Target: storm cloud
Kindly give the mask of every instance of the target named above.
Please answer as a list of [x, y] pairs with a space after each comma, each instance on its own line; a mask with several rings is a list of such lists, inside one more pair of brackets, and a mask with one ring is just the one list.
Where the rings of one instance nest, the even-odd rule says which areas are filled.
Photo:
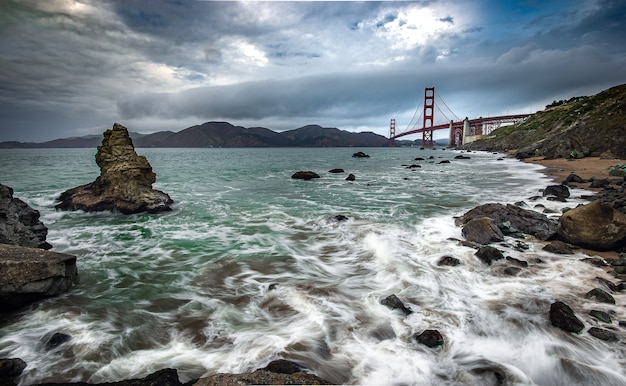
[[[117, 121], [136, 131], [179, 130], [211, 120], [225, 120], [234, 124], [282, 130], [317, 124], [355, 131], [373, 131], [386, 136], [390, 118], [396, 118], [399, 130], [409, 123], [427, 86], [433, 86], [458, 118], [537, 111], [555, 99], [592, 94], [626, 81], [625, 5], [620, 1], [598, 0], [558, 1], [542, 3], [487, 1], [460, 2], [453, 0], [401, 2], [239, 2], [187, 1], [5, 0], [0, 5], [0, 140], [41, 141], [74, 135], [97, 134]], [[444, 106], [435, 113], [437, 121], [452, 118]]]

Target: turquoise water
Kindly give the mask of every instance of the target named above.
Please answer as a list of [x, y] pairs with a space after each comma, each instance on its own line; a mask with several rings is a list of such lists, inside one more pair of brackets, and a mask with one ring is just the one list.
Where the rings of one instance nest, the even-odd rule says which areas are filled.
[[[94, 160], [95, 149], [0, 150], [0, 183], [13, 187], [16, 196], [40, 211], [54, 251], [77, 255], [81, 282], [69, 294], [31, 306], [0, 326], [0, 357], [20, 357], [30, 364], [20, 379], [23, 386], [39, 382], [85, 381], [96, 383], [143, 376], [166, 367], [176, 368], [183, 381], [218, 372], [242, 372], [256, 369], [279, 357], [298, 361], [331, 382], [353, 384], [488, 384], [500, 377], [524, 384], [626, 384], [624, 346], [602, 342], [588, 335], [572, 336], [550, 327], [547, 315], [550, 303], [559, 298], [581, 311], [596, 306], [578, 296], [595, 286], [595, 277], [607, 274], [579, 261], [582, 255], [558, 256], [541, 251], [541, 245], [528, 241], [531, 250], [522, 254], [510, 246], [499, 246], [507, 255], [526, 260], [538, 257], [545, 261], [516, 278], [502, 274], [506, 262], [485, 266], [473, 256], [474, 250], [449, 239], [462, 237], [452, 218], [484, 202], [516, 202], [534, 196], [549, 183], [536, 166], [488, 153], [469, 153], [470, 160], [453, 160], [458, 153], [447, 150], [318, 148], [278, 149], [136, 149], [148, 158], [158, 179], [154, 187], [168, 193], [175, 202], [173, 212], [125, 216], [109, 213], [58, 212], [53, 209], [55, 199], [63, 190], [93, 181], [99, 173]], [[433, 327], [441, 331], [447, 344], [435, 350], [417, 344], [411, 336]], [[379, 305], [380, 299], [394, 292], [416, 312], [407, 317]], [[73, 336], [71, 341], [50, 352], [44, 349], [45, 340], [58, 331]], [[315, 170], [322, 178], [311, 181], [292, 180], [290, 175], [299, 170]], [[439, 267], [436, 262], [446, 254], [462, 260], [459, 267]], [[534, 202], [558, 209], [578, 202], [557, 203], [541, 200]], [[612, 307], [616, 320], [626, 319], [625, 310]], [[350, 157], [360, 149], [372, 156], [364, 159]], [[598, 322], [582, 315], [588, 328]], [[344, 174], [327, 173], [332, 168], [344, 168]], [[349, 172], [357, 176], [354, 182], [344, 181]], [[402, 166], [415, 163], [423, 167], [412, 170]], [[337, 222], [336, 215], [348, 216], [348, 221]]]

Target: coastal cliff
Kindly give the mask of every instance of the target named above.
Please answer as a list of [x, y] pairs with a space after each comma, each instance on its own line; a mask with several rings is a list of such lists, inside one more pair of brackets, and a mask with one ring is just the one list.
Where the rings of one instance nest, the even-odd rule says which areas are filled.
[[589, 97], [574, 97], [567, 101], [556, 101], [547, 106], [545, 110], [536, 113], [521, 123], [496, 129], [490, 136], [463, 146], [464, 149], [494, 151], [514, 151], [518, 158], [540, 156], [546, 159], [596, 157], [626, 159], [626, 83], [611, 88]]

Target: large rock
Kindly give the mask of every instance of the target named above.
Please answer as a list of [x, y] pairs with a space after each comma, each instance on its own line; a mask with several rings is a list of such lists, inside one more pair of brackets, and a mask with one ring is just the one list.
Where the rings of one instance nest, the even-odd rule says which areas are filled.
[[50, 249], [51, 245], [46, 240], [48, 229], [39, 219], [40, 213], [21, 200], [13, 197], [13, 189], [7, 186], [0, 184], [0, 243], [29, 247], [46, 249]]
[[100, 168], [101, 174], [94, 182], [65, 191], [59, 198], [60, 203], [54, 207], [61, 210], [110, 211], [119, 212], [126, 214], [145, 212], [154, 213], [171, 210], [172, 199], [164, 192], [152, 189], [152, 185], [156, 180], [156, 176], [146, 158], [136, 153], [131, 139], [126, 128], [116, 123], [111, 130], [105, 131], [101, 146], [97, 147], [96, 162]]
[[557, 301], [551, 305], [549, 313], [549, 318], [552, 325], [561, 329], [568, 332], [579, 333], [584, 329], [584, 324], [575, 315], [574, 311], [566, 304], [560, 301]]
[[68, 291], [74, 284], [78, 283], [78, 276], [75, 256], [42, 250], [37, 248], [28, 248], [4, 244], [0, 244], [0, 288], [0, 312], [12, 311], [36, 301], [61, 294]]
[[307, 373], [303, 367], [296, 363], [284, 360], [277, 360], [272, 362], [266, 367], [255, 371], [251, 373], [235, 374], [215, 374], [199, 380], [192, 385], [196, 386], [219, 386], [242, 385], [327, 385], [331, 383], [313, 374]]
[[495, 242], [500, 242], [504, 240], [504, 236], [502, 232], [494, 221], [488, 217], [483, 217], [479, 218], [476, 218], [469, 221], [462, 227], [462, 234], [465, 239], [483, 245]]
[[595, 201], [591, 203], [568, 211], [561, 217], [558, 229], [557, 236], [561, 240], [572, 244], [591, 249], [600, 251], [611, 250], [626, 246], [626, 216], [608, 204], [599, 201]]
[[497, 224], [509, 222], [511, 226], [523, 233], [531, 235], [543, 240], [551, 238], [555, 233], [558, 225], [557, 221], [550, 219], [545, 215], [535, 211], [524, 209], [518, 206], [509, 204], [505, 205], [497, 203], [488, 203], [474, 208], [455, 220], [457, 225], [464, 225], [474, 219], [485, 217], [491, 218]]

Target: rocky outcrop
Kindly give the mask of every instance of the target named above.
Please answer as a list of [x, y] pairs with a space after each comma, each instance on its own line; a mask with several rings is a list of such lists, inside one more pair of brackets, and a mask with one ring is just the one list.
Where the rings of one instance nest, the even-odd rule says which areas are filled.
[[145, 157], [137, 155], [127, 129], [116, 123], [111, 130], [105, 131], [104, 137], [95, 157], [101, 173], [94, 182], [71, 189], [62, 193], [55, 208], [62, 210], [107, 211], [120, 212], [124, 214], [130, 214], [144, 212], [154, 213], [171, 210], [172, 199], [164, 192], [152, 188], [152, 184], [157, 180], [151, 166]]
[[[500, 229], [508, 229], [504, 234], [513, 234], [518, 231], [527, 234], [532, 235], [542, 240], [546, 240], [550, 238], [555, 234], [558, 223], [554, 220], [549, 219], [545, 215], [532, 210], [528, 210], [514, 205], [509, 204], [505, 205], [497, 203], [490, 203], [475, 207], [455, 220], [457, 226], [464, 225], [475, 219], [486, 217], [490, 218], [497, 224]], [[499, 226], [507, 223], [507, 227]]]
[[75, 256], [42, 250], [35, 248], [28, 248], [4, 244], [0, 244], [0, 288], [0, 312], [12, 311], [36, 301], [61, 294], [71, 289], [74, 284], [78, 283], [78, 276]]
[[54, 385], [63, 386], [89, 386], [93, 385], [108, 386], [183, 386], [190, 383], [185, 384], [181, 383], [178, 377], [177, 369], [164, 369], [158, 371], [143, 378], [130, 379], [116, 382], [110, 382], [94, 384], [84, 382], [68, 383], [49, 383], [31, 386], [50, 386]]
[[46, 240], [48, 229], [39, 219], [40, 213], [21, 200], [13, 197], [13, 189], [7, 186], [0, 184], [0, 243], [36, 248], [49, 249], [52, 247]]
[[578, 207], [568, 211], [562, 215], [559, 224], [557, 235], [559, 239], [568, 243], [595, 250], [601, 251], [612, 250], [626, 246], [626, 216], [622, 213], [609, 205], [600, 201], [594, 201], [592, 203]]
[[5, 359], [0, 359], [0, 385], [17, 385], [15, 380], [23, 371], [27, 365], [24, 361], [18, 358], [7, 358]]

